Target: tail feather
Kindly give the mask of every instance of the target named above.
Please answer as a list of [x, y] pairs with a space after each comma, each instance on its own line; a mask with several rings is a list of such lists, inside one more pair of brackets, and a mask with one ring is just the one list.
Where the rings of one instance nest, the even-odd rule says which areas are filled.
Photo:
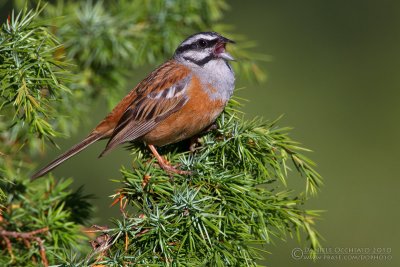
[[34, 180], [46, 174], [62, 163], [66, 160], [80, 152], [87, 147], [96, 141], [102, 138], [103, 135], [99, 134], [91, 134], [79, 143], [74, 146], [64, 153], [59, 156], [47, 165], [41, 169], [31, 176], [31, 180]]

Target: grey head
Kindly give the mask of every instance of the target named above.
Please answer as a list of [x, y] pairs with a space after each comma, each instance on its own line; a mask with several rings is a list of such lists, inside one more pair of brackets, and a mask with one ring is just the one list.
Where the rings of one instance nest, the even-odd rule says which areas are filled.
[[235, 42], [215, 32], [201, 32], [190, 36], [180, 44], [176, 50], [173, 58], [183, 63], [195, 65], [202, 67], [208, 63], [216, 60], [220, 60], [229, 61], [234, 59], [226, 50], [226, 44]]

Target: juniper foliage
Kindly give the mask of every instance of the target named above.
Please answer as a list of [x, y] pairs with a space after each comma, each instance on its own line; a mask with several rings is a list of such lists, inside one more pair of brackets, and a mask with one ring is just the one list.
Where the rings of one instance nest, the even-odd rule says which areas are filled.
[[[301, 208], [306, 197], [300, 198], [284, 187], [290, 165], [296, 166], [298, 173], [303, 175], [310, 193], [315, 194], [322, 181], [313, 168], [314, 163], [299, 152], [306, 150], [288, 137], [287, 129], [276, 126], [276, 122], [267, 123], [260, 120], [246, 121], [230, 108], [218, 120], [218, 130], [203, 136], [200, 145], [195, 153], [188, 152], [180, 148], [184, 143], [163, 148], [163, 152], [172, 164], [178, 165], [183, 169], [193, 171], [192, 175], [186, 176], [177, 175], [171, 176], [158, 167], [151, 155], [138, 146], [132, 150], [137, 163], [134, 169], [123, 168], [121, 172], [123, 177], [120, 191], [113, 196], [124, 206], [123, 219], [114, 220], [115, 227], [110, 229], [102, 229], [97, 232], [108, 235], [105, 245], [99, 247], [85, 264], [96, 262], [102, 264], [113, 266], [123, 266], [127, 264], [150, 266], [247, 266], [257, 266], [257, 260], [264, 259], [266, 248], [275, 239], [285, 239], [287, 234], [298, 236], [300, 232], [304, 232], [312, 250], [319, 247], [318, 234], [313, 227], [319, 212]], [[238, 105], [236, 101], [231, 101], [231, 105]]]
[[[21, 181], [14, 181], [2, 186], [7, 195], [7, 199], [3, 205], [7, 208], [2, 210], [0, 226], [0, 240], [5, 247], [0, 254], [0, 266], [28, 266], [40, 263], [44, 264], [39, 244], [43, 242], [46, 255], [46, 259], [50, 262], [55, 262], [57, 254], [65, 254], [65, 249], [69, 250], [74, 248], [83, 252], [88, 250], [87, 246], [83, 245], [89, 240], [87, 236], [82, 234], [82, 230], [80, 224], [88, 223], [87, 215], [91, 213], [91, 206], [87, 201], [91, 196], [84, 196], [80, 190], [74, 191], [69, 188], [73, 179], [61, 180], [56, 182], [54, 178], [50, 177], [45, 180], [40, 182], [30, 183], [28, 179]], [[9, 237], [6, 233], [16, 232], [18, 234], [26, 234], [32, 231], [36, 231], [44, 228], [46, 230], [36, 235], [32, 235], [32, 238], [26, 238], [17, 235]], [[7, 237], [10, 244], [4, 243]]]
[[[113, 227], [96, 227], [97, 239], [85, 229], [92, 223], [90, 197], [81, 190], [72, 191], [71, 180], [54, 179], [51, 174], [31, 184], [28, 179], [48, 143], [55, 143], [54, 138], [69, 135], [75, 131], [94, 101], [104, 99], [111, 106], [124, 95], [131, 75], [144, 65], [160, 63], [172, 55], [174, 48], [188, 35], [194, 32], [212, 29], [225, 34], [238, 41], [238, 45], [229, 48], [240, 63], [234, 65], [235, 72], [248, 80], [262, 82], [266, 77], [255, 60], [268, 60], [266, 56], [248, 51], [254, 44], [242, 36], [230, 33], [230, 27], [219, 22], [228, 8], [226, 1], [177, 0], [173, 1], [150, 0], [130, 1], [56, 1], [44, 5], [38, 1], [17, 1], [13, 4], [22, 11], [14, 12], [2, 23], [0, 34], [0, 196], [1, 203], [0, 224], [0, 265], [28, 266], [58, 264], [66, 266], [86, 266], [96, 264], [115, 266], [137, 265], [158, 266], [244, 265], [254, 266], [275, 239], [286, 239], [286, 235], [305, 236], [313, 250], [319, 246], [318, 235], [313, 224], [319, 213], [303, 209], [303, 203], [317, 192], [322, 181], [313, 164], [303, 153], [308, 151], [288, 136], [289, 128], [279, 128], [276, 121], [268, 123], [260, 119], [248, 121], [242, 117], [236, 100], [232, 100], [218, 120], [218, 129], [204, 135], [195, 153], [189, 153], [184, 142], [160, 149], [170, 162], [192, 172], [190, 176], [170, 175], [161, 170], [143, 144], [134, 144], [130, 147], [135, 164], [121, 169], [120, 190], [113, 197], [121, 206], [121, 218], [112, 219]], [[305, 181], [305, 194], [297, 195], [286, 188], [290, 169], [296, 170]], [[92, 249], [87, 244], [87, 239], [92, 239]]]

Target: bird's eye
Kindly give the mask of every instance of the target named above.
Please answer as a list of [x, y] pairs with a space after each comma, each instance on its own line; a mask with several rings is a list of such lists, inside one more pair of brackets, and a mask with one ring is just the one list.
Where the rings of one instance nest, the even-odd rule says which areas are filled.
[[202, 39], [201, 38], [198, 42], [198, 46], [202, 48], [205, 48], [207, 45], [208, 44], [206, 40]]

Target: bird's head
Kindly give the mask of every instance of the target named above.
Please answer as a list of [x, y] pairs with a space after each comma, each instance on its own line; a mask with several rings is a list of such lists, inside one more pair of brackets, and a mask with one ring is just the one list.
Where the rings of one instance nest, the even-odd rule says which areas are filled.
[[174, 54], [174, 58], [179, 61], [197, 65], [202, 67], [212, 60], [222, 60], [229, 61], [234, 59], [226, 50], [226, 44], [235, 42], [215, 32], [201, 32], [190, 36], [179, 45]]

